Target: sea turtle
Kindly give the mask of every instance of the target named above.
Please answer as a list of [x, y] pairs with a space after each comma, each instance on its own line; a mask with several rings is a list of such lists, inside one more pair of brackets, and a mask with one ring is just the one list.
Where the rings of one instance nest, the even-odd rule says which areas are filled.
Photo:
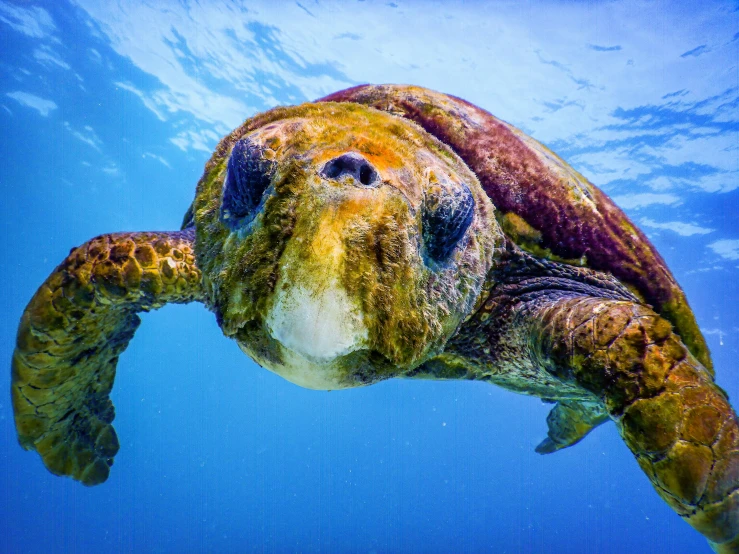
[[12, 395], [18, 437], [23, 448], [37, 450], [50, 471], [92, 485], [105, 481], [120, 443], [111, 425], [115, 413], [109, 398], [117, 361], [140, 323], [137, 312], [157, 309], [167, 303], [201, 302], [214, 312], [221, 330], [259, 364], [303, 387], [335, 389], [367, 385], [392, 377], [483, 380], [555, 403], [548, 418], [549, 434], [536, 450], [546, 454], [574, 444], [607, 418], [612, 420], [661, 497], [720, 552], [739, 552], [739, 422], [723, 391], [715, 384], [708, 350], [681, 289], [650, 242], [606, 196], [544, 146], [489, 113], [455, 97], [416, 87], [366, 85], [339, 92], [313, 103], [275, 109], [252, 117], [221, 141], [206, 167], [180, 231], [106, 234], [73, 249], [32, 298], [21, 319], [12, 365]]

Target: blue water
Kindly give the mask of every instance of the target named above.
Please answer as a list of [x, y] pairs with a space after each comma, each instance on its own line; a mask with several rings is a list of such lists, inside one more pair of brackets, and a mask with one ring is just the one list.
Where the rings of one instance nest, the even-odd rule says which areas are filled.
[[[0, 295], [0, 359], [9, 365], [18, 318], [35, 290], [72, 247], [106, 231], [177, 229], [216, 139], [247, 117], [274, 105], [302, 102], [360, 82], [411, 82], [465, 97], [546, 142], [616, 200], [656, 245], [686, 291], [713, 353], [719, 384], [739, 399], [739, 224], [739, 18], [732, 2], [670, 4], [549, 2], [537, 6], [515, 3], [327, 2], [220, 4], [104, 2], [0, 2], [0, 165], [3, 291]], [[119, 364], [113, 396], [121, 448], [107, 483], [91, 489], [47, 473], [38, 456], [17, 446], [8, 394], [0, 395], [0, 552], [599, 552], [709, 552], [704, 540], [659, 499], [610, 423], [573, 448], [544, 457], [533, 450], [546, 433], [546, 404], [481, 383], [390, 381], [367, 388], [332, 393], [303, 390], [258, 367], [221, 334], [212, 315], [197, 304], [143, 314], [143, 324]]]

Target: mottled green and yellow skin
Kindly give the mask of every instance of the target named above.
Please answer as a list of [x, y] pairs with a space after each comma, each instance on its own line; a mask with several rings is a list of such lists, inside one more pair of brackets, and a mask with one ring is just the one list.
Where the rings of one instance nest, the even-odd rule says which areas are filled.
[[[504, 256], [493, 271], [499, 276], [484, 305], [449, 342], [444, 353], [428, 365], [431, 372], [439, 366], [474, 366], [473, 376], [512, 389], [558, 401], [548, 419], [550, 435], [536, 450], [545, 454], [575, 443], [608, 417], [614, 421], [629, 448], [661, 497], [684, 519], [707, 537], [717, 552], [736, 552], [739, 547], [739, 429], [737, 419], [724, 391], [715, 385], [712, 374], [688, 351], [668, 321], [632, 297], [630, 291], [602, 274], [531, 259], [526, 255]], [[521, 377], [534, 378], [536, 385], [527, 389]], [[546, 376], [537, 379], [536, 371]]]
[[195, 265], [193, 246], [193, 231], [167, 233], [121, 233], [100, 236], [73, 250], [41, 286], [28, 305], [21, 319], [12, 365], [11, 392], [19, 441], [24, 448], [37, 450], [49, 470], [58, 475], [68, 475], [90, 486], [106, 480], [119, 443], [112, 425], [114, 410], [109, 394], [112, 388], [118, 356], [124, 351], [141, 321], [136, 312], [156, 309], [169, 302], [182, 303], [201, 300], [201, 272]]
[[575, 444], [596, 426], [611, 418], [659, 494], [719, 552], [739, 552], [739, 422], [725, 394], [714, 382], [709, 353], [682, 291], [652, 245], [606, 196], [535, 140], [462, 100], [415, 87], [364, 86], [337, 93], [317, 103], [275, 109], [253, 117], [221, 141], [208, 163], [180, 232], [119, 234], [99, 237], [73, 251], [37, 292], [22, 317], [13, 364], [12, 394], [21, 445], [38, 450], [50, 471], [93, 485], [105, 481], [118, 446], [109, 396], [118, 359], [139, 324], [136, 314], [172, 302], [200, 301], [215, 313], [220, 327], [257, 363], [304, 387], [334, 389], [367, 385], [391, 377], [482, 380], [556, 403], [548, 418], [549, 435], [536, 450], [546, 454]]

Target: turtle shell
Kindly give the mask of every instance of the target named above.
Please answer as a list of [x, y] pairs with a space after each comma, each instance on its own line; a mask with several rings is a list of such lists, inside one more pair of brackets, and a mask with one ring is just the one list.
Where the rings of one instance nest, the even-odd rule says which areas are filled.
[[363, 104], [410, 119], [453, 149], [477, 175], [481, 184], [497, 209], [497, 218], [509, 238], [524, 250], [540, 257], [611, 273], [673, 325], [693, 355], [711, 372], [712, 366], [709, 351], [684, 294], [663, 260], [649, 240], [607, 196], [545, 146], [487, 112], [459, 98], [419, 87], [399, 85], [360, 85], [330, 95], [318, 101], [352, 102]]

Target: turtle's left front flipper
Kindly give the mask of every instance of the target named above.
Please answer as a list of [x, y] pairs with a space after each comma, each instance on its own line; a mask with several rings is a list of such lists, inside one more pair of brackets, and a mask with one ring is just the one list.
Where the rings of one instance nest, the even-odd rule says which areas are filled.
[[13, 359], [11, 392], [19, 441], [24, 448], [37, 450], [50, 472], [60, 475], [68, 475], [88, 486], [106, 481], [119, 444], [113, 427], [114, 409], [109, 396], [113, 384], [118, 357], [127, 346], [140, 322], [137, 312], [153, 310], [169, 302], [182, 303], [202, 300], [201, 273], [196, 266], [193, 251], [194, 229], [179, 232], [123, 233], [104, 235], [93, 239], [72, 251], [37, 291], [24, 312], [19, 327]]
[[725, 394], [714, 382], [713, 377], [688, 351], [669, 323], [645, 305], [624, 300], [592, 297], [554, 290], [533, 293], [510, 308], [510, 330], [528, 335], [533, 359], [563, 380], [574, 381], [600, 398], [638, 462], [662, 498], [683, 518], [706, 537], [717, 552], [739, 553], [739, 421]]

